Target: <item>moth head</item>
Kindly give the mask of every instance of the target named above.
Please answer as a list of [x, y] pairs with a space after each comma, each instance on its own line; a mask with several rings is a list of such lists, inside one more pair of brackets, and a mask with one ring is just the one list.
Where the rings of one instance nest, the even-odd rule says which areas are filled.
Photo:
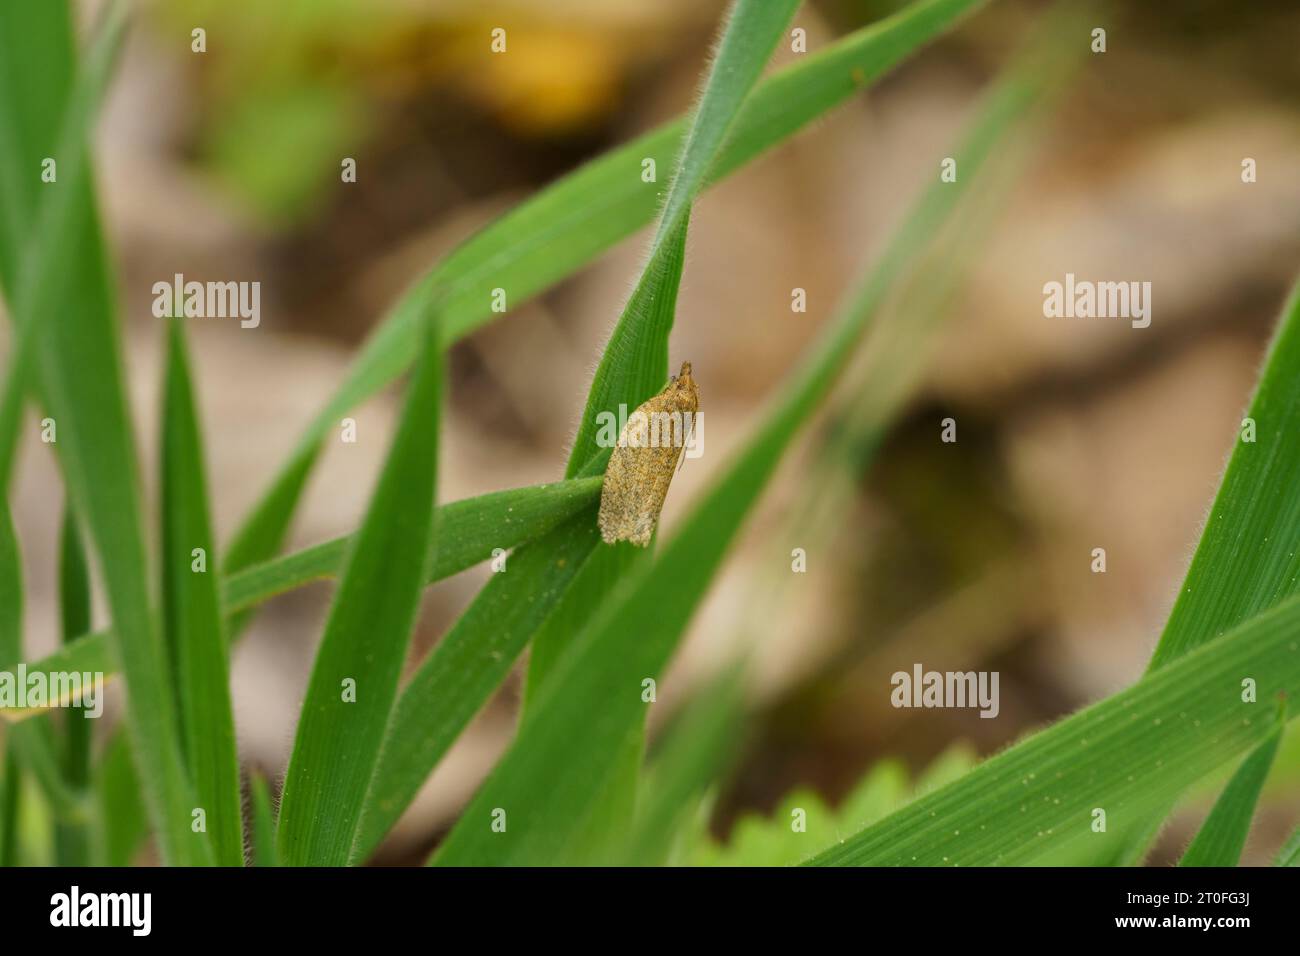
[[683, 397], [690, 406], [698, 408], [698, 387], [692, 376], [692, 367], [690, 361], [682, 362], [679, 375], [673, 378], [670, 387], [673, 393]]

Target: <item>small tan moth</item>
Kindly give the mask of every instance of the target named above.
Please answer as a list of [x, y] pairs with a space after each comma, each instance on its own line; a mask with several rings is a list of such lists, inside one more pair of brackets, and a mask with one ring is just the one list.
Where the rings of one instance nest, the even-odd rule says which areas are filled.
[[605, 472], [598, 518], [602, 538], [608, 543], [626, 540], [637, 546], [647, 546], [655, 530], [667, 493], [699, 406], [698, 388], [691, 375], [691, 363], [684, 362], [679, 373], [661, 392], [647, 400], [630, 415], [619, 436]]

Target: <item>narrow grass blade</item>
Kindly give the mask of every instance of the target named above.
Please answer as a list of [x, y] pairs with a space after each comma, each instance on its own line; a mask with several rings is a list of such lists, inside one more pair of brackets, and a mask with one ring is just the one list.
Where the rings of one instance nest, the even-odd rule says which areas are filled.
[[685, 249], [686, 232], [691, 208], [744, 102], [798, 5], [798, 0], [735, 0], [697, 110], [694, 114], [643, 273], [607, 344], [594, 377], [565, 477], [575, 477], [588, 465], [609, 455], [597, 445], [598, 416], [606, 411], [617, 415], [620, 402], [633, 409], [661, 388], [668, 376], [668, 335], [672, 326]]
[[735, 667], [726, 671], [699, 692], [667, 732], [665, 744], [655, 757], [643, 786], [644, 796], [638, 809], [635, 827], [627, 842], [624, 862], [630, 865], [661, 865], [669, 857], [674, 836], [697, 807], [704, 794], [735, 755], [742, 728], [744, 711], [743, 672]]
[[[426, 584], [437, 582], [490, 558], [497, 549], [506, 551], [543, 536], [599, 499], [601, 478], [595, 477], [550, 483], [492, 493], [440, 506], [437, 513], [439, 540], [431, 547], [430, 568]], [[316, 580], [337, 577], [354, 537], [344, 536], [246, 569], [228, 577], [223, 588], [226, 613], [246, 609], [270, 598]]]
[[1276, 729], [1274, 720], [1260, 716], [1239, 698], [1240, 674], [1259, 673], [1261, 697], [1292, 696], [1300, 689], [1300, 600], [1297, 596], [1146, 676], [1132, 687], [1078, 713], [984, 762], [964, 777], [853, 836], [811, 861], [816, 865], [1010, 865], [1033, 862], [1041, 856], [1094, 840], [1095, 810], [1104, 810], [1108, 827], [1140, 825], [1192, 783], [1265, 740]]
[[358, 822], [393, 703], [427, 572], [435, 516], [434, 497], [438, 444], [442, 356], [436, 323], [428, 324], [422, 356], [410, 384], [392, 446], [339, 585], [312, 672], [284, 784], [277, 837], [279, 857], [285, 865], [345, 865], [351, 860]]
[[250, 778], [250, 790], [252, 809], [252, 864], [258, 867], [273, 867], [278, 866], [275, 829], [275, 812], [267, 780], [261, 773], [254, 773]]
[[65, 781], [59, 761], [59, 752], [49, 713], [44, 713], [38, 719], [27, 721], [10, 729], [10, 744], [22, 768], [37, 785], [56, 821], [78, 826], [84, 824], [88, 818], [88, 802], [83, 795], [70, 789]]
[[[19, 96], [27, 97], [33, 84], [0, 69], [0, 144], [0, 180], [6, 200], [7, 214], [0, 218], [0, 278], [9, 294], [14, 323], [13, 343], [0, 402], [0, 492], [8, 489], [34, 340], [32, 316], [47, 315], [57, 301], [63, 279], [61, 253], [71, 239], [79, 204], [88, 193], [89, 152], [87, 142], [92, 122], [107, 85], [125, 30], [125, 8], [114, 1], [107, 6], [91, 47], [68, 95], [52, 158], [56, 158], [65, 188], [37, 192], [30, 188], [36, 158], [28, 170], [20, 169], [19, 127], [24, 123], [11, 99], [15, 82], [24, 84]], [[57, 11], [51, 16], [36, 14], [50, 29], [61, 15]], [[22, 216], [18, 211], [25, 200], [31, 204]], [[34, 224], [24, 232], [21, 225], [25, 220]], [[10, 10], [0, 16], [13, 16], [16, 11]], [[21, 28], [35, 26], [29, 19]], [[20, 258], [21, 269], [13, 270]]]
[[422, 664], [403, 691], [394, 710], [371, 785], [357, 841], [358, 859], [373, 851], [409, 805], [438, 762], [506, 677], [528, 640], [554, 613], [559, 599], [571, 590], [571, 582], [582, 572], [598, 539], [593, 505], [548, 535], [524, 546], [508, 557], [505, 571], [494, 576]]
[[[1300, 533], [1300, 495], [1275, 492], [1300, 487], [1300, 450], [1290, 438], [1300, 426], [1300, 283], [1296, 282], [1286, 306], [1234, 450], [1190, 566], [1148, 668], [1154, 670], [1284, 598], [1300, 592], [1300, 556], [1291, 544]], [[1256, 428], [1255, 441], [1246, 441], [1248, 421]]]
[[1285, 867], [1300, 867], [1300, 828], [1296, 829], [1288, 839], [1279, 852], [1274, 862], [1274, 866]]
[[1286, 721], [1284, 703], [1280, 708], [1274, 728], [1267, 738], [1248, 755], [1229, 781], [1200, 830], [1179, 861], [1181, 867], [1228, 867], [1238, 865], [1249, 831], [1261, 790], [1273, 764]]
[[19, 803], [21, 790], [20, 769], [11, 747], [5, 747], [3, 763], [0, 767], [0, 827], [0, 867], [12, 867], [18, 865], [17, 823], [19, 816]]
[[[211, 858], [207, 837], [190, 829], [193, 800], [183, 768], [161, 644], [151, 618], [133, 436], [124, 397], [118, 332], [114, 320], [114, 296], [88, 173], [71, 181], [40, 182], [40, 158], [59, 146], [60, 123], [69, 108], [73, 35], [65, 3], [5, 4], [4, 10], [26, 18], [21, 31], [0, 30], [7, 60], [13, 45], [25, 47], [13, 62], [41, 62], [40, 84], [25, 76], [24, 95], [36, 86], [53, 92], [47, 113], [37, 115], [26, 106], [0, 105], [14, 120], [3, 124], [13, 138], [2, 147], [17, 157], [18, 168], [25, 169], [23, 200], [9, 199], [27, 215], [20, 227], [30, 229], [44, 194], [71, 190], [68, 227], [59, 245], [60, 281], [47, 313], [33, 315], [33, 346], [40, 395], [58, 430], [55, 443], [69, 493], [100, 557], [116, 637], [114, 650], [128, 681], [128, 721], [164, 859], [176, 863], [203, 862]], [[13, 295], [18, 250], [10, 247], [3, 256], [7, 263], [6, 289]], [[0, 100], [7, 100], [10, 87], [5, 84]]]
[[[76, 520], [69, 503], [65, 503], [60, 539], [59, 577], [60, 628], [62, 642], [65, 646], [89, 630], [91, 618], [91, 598], [88, 566]], [[62, 770], [69, 789], [78, 792], [88, 792], [91, 782], [91, 723], [86, 719], [83, 707], [71, 707], [64, 712], [63, 733]], [[87, 824], [61, 822], [56, 832], [56, 859], [60, 865], [88, 866], [92, 835]]]
[[[538, 631], [534, 662], [529, 675], [530, 688], [539, 681], [538, 661], [549, 662], [569, 635], [568, 628], [539, 628], [553, 616], [586, 618], [595, 602], [571, 589], [573, 580], [606, 580], [610, 560], [622, 567], [628, 548], [618, 549], [623, 558], [610, 558], [608, 551], [589, 560], [598, 539], [591, 528], [573, 535], [557, 533], [556, 544], [565, 548], [564, 565], [553, 564], [545, 552], [517, 554], [509, 580], [485, 591], [422, 668], [404, 695], [385, 745], [385, 763], [379, 773], [361, 850], [370, 850], [403, 809], [464, 724], [478, 710], [526, 643]], [[742, 0], [735, 7], [697, 114], [697, 125], [711, 127], [689, 136], [644, 273], [612, 336], [595, 379], [569, 465], [570, 479], [584, 468], [595, 445], [595, 412], [612, 402], [626, 401], [636, 404], [661, 386], [667, 375], [667, 336], [672, 324], [690, 206], [738, 108], [774, 46], [796, 3], [790, 0], [764, 7]], [[453, 698], [458, 706], [442, 726], [426, 723], [423, 733], [406, 728], [412, 714], [425, 720], [455, 654], [482, 662], [486, 679], [468, 685], [475, 696]], [[527, 594], [525, 613], [510, 612], [507, 625], [479, 631], [480, 621], [495, 622], [502, 616], [502, 598], [516, 604]], [[484, 658], [484, 645], [509, 649], [502, 655]]]
[[[497, 548], [505, 551], [542, 538], [577, 513], [597, 503], [602, 479], [594, 477], [495, 492], [438, 507], [437, 518], [442, 546], [431, 547], [431, 569], [426, 583], [432, 584], [488, 559]], [[315, 581], [338, 577], [345, 561], [354, 536], [343, 536], [240, 571], [223, 581], [223, 605], [227, 615], [252, 607], [273, 597]], [[116, 670], [108, 655], [108, 631], [85, 633], [47, 657], [29, 665], [29, 671], [100, 671], [111, 677]], [[24, 719], [30, 712], [0, 711], [0, 718]]]
[[[830, 390], [892, 280], [930, 240], [979, 171], [1001, 134], [1046, 85], [1038, 72], [1027, 69], [997, 87], [960, 154], [965, 171], [960, 184], [933, 184], [879, 261], [787, 385], [751, 439], [687, 517], [653, 563], [641, 564], [603, 604], [539, 691], [531, 720], [525, 720], [517, 739], [438, 852], [435, 861], [442, 864], [543, 863], [560, 857], [582, 811], [592, 805], [610, 775], [612, 762], [629, 729], [643, 718], [640, 680], [659, 676], [735, 535], [794, 435]], [[492, 808], [514, 806], [516, 826], [508, 835], [492, 832], [487, 824]], [[627, 640], [628, 621], [638, 622], [637, 640]]]
[[[418, 321], [437, 303], [448, 341], [462, 337], [493, 317], [489, 306], [492, 288], [505, 288], [510, 303], [519, 303], [568, 276], [623, 238], [650, 222], [660, 209], [661, 194], [640, 179], [642, 158], [654, 158], [660, 168], [666, 168], [683, 141], [684, 121], [676, 120], [578, 169], [472, 237], [412, 287], [371, 337], [346, 380], [312, 424], [228, 549], [227, 568], [232, 571], [269, 557], [277, 549], [319, 450], [319, 441], [337, 418], [397, 378], [417, 353]], [[721, 179], [870, 84], [988, 0], [924, 0], [855, 33], [759, 85], [748, 100], [707, 176], [708, 183]]]
[[[50, 807], [61, 819], [76, 822], [84, 817], [84, 808], [77, 796], [68, 789], [63, 779], [49, 711], [42, 708], [39, 718], [11, 728], [6, 742], [22, 769], [36, 782]], [[21, 656], [22, 615], [24, 606], [21, 558], [7, 503], [0, 499], [0, 653], [6, 657]]]
[[148, 815], [141, 801], [141, 790], [128, 740], [119, 734], [112, 737], [102, 754], [96, 769], [95, 784], [98, 812], [96, 858], [100, 866], [123, 867], [131, 864], [138, 848], [148, 832]]
[[[1294, 439], [1300, 432], [1300, 281], [1293, 290], [1250, 405], [1200, 541], [1149, 667], [1154, 669], [1300, 591], [1300, 550], [1294, 546], [1300, 535], [1300, 445]], [[1246, 419], [1255, 424], [1254, 441], [1247, 441]]]
[[229, 661], [224, 633], [205, 473], [205, 456], [200, 435], [182, 319], [171, 319], [168, 326], [161, 441], [162, 555], [163, 632], [170, 654], [185, 757], [213, 846], [215, 862], [226, 867], [244, 865], [238, 762], [229, 681]]
[[[641, 276], [605, 348], [593, 380], [569, 460], [565, 477], [601, 473], [612, 449], [598, 447], [599, 418], [606, 413], [618, 417], [620, 404], [633, 409], [661, 388], [668, 375], [668, 339], [674, 320], [691, 208], [739, 112], [795, 10], [798, 0], [736, 0], [730, 9], [719, 46], [675, 168], [672, 184]], [[565, 845], [567, 863], [601, 862], [634, 812], [644, 740], [639, 726], [628, 726], [613, 755], [613, 771], [604, 792]], [[604, 584], [625, 574], [637, 561], [626, 546], [597, 549], [588, 579], [596, 585], [567, 599], [569, 628], [549, 628], [535, 636], [523, 720], [531, 719], [531, 704], [550, 673], [545, 668], [567, 648], [572, 635], [581, 631], [608, 590]]]

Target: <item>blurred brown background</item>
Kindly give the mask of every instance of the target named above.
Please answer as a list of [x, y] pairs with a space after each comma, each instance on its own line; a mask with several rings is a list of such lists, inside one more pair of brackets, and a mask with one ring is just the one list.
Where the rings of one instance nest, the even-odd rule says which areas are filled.
[[[983, 753], [1136, 679], [1148, 659], [1190, 556], [1287, 289], [1300, 268], [1300, 10], [1289, 0], [1121, 5], [1106, 18], [1108, 53], [1087, 58], [973, 261], [918, 390], [883, 435], [871, 468], [850, 478], [815, 540], [788, 542], [788, 514], [825, 492], [816, 462], [830, 430], [817, 426], [778, 477], [695, 621], [654, 712], [667, 714], [719, 665], [748, 648], [756, 662], [755, 721], [717, 810], [718, 834], [743, 812], [766, 812], [795, 785], [838, 799], [878, 759], [893, 755], [920, 769], [956, 739]], [[146, 476], [152, 469], [161, 328], [150, 313], [151, 283], [172, 277], [261, 280], [262, 327], [196, 322], [192, 334], [219, 528], [228, 536], [341, 377], [353, 352], [405, 286], [463, 237], [579, 163], [689, 108], [723, 5], [719, 0], [335, 0], [206, 2], [144, 3], [100, 129], [98, 162], [103, 204], [117, 263]], [[709, 420], [705, 456], [680, 472], [664, 515], [669, 525], [736, 444], [848, 285], [936, 171], [978, 98], [1042, 7], [1026, 0], [999, 0], [859, 98], [707, 193], [695, 212], [671, 355], [693, 361]], [[443, 501], [559, 477], [594, 363], [637, 273], [646, 237], [638, 236], [540, 299], [524, 304], [454, 348], [440, 493]], [[281, 772], [329, 593], [319, 585], [270, 603], [235, 656], [234, 691], [243, 759]], [[328, 445], [293, 533], [294, 548], [354, 529], [381, 459], [394, 409], [391, 393], [358, 410], [359, 443]], [[513, 732], [514, 684], [471, 726], [389, 842], [383, 860], [413, 860], [446, 826]], [[30, 576], [29, 648], [54, 644], [54, 540], [60, 508], [53, 462], [29, 444], [14, 496]], [[1154, 322], [1145, 331], [1107, 320], [1044, 320], [1041, 285], [1069, 272], [1083, 278], [1152, 281]], [[1002, 715], [891, 709], [888, 676], [919, 661], [932, 670], [1000, 670]], [[1300, 815], [1294, 743], [1282, 758], [1246, 862], [1263, 862]], [[813, 50], [903, 4], [872, 0], [813, 0], [796, 16]], [[482, 584], [483, 568], [431, 589], [416, 641], [427, 649]], [[1204, 800], [1181, 813], [1152, 858], [1167, 862], [1196, 827]], [[510, 53], [488, 55], [488, 32], [507, 26]], [[808, 574], [788, 574], [791, 546], [808, 549]], [[939, 444], [939, 421], [957, 418], [958, 444]], [[339, 161], [356, 157], [358, 183], [340, 183]], [[208, 53], [190, 53], [192, 27], [208, 30]], [[1089, 573], [1092, 548], [1107, 549], [1108, 573]], [[790, 289], [808, 290], [808, 313], [790, 312]], [[1242, 184], [1240, 161], [1255, 158], [1259, 182]]]

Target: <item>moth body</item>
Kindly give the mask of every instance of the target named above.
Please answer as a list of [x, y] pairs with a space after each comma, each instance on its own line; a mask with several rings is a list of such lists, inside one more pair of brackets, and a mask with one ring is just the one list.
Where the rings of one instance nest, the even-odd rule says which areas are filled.
[[629, 417], [621, 432], [606, 469], [597, 524], [606, 543], [626, 540], [643, 547], [648, 545], [654, 532], [670, 485], [699, 408], [698, 388], [691, 375], [691, 364], [685, 361], [680, 372], [662, 391], [639, 406]]

